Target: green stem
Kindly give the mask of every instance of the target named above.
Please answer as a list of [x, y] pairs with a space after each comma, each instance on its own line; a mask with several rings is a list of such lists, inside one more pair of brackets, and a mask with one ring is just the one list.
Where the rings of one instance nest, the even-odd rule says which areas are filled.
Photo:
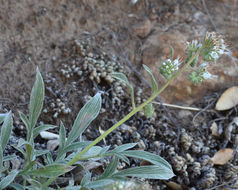
[[[74, 164], [76, 162], [88, 151], [95, 145], [98, 143], [109, 134], [129, 119], [135, 114], [141, 110], [148, 104], [164, 91], [170, 83], [188, 68], [192, 62], [200, 53], [203, 47], [202, 46], [194, 55], [180, 70], [169, 79], [167, 81], [160, 89], [157, 93], [155, 93], [147, 100], [139, 106], [138, 107], [134, 109], [122, 119], [106, 131], [100, 136], [97, 138], [72, 159], [66, 164], [69, 166], [70, 166]], [[48, 187], [57, 177], [55, 177], [50, 179], [44, 184], [44, 186]]]

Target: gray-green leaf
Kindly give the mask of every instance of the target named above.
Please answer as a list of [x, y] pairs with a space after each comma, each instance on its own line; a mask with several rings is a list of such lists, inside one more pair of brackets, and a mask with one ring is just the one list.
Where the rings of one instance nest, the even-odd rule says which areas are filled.
[[155, 78], [153, 74], [149, 68], [150, 67], [148, 67], [145, 65], [143, 65], [144, 69], [149, 73], [151, 80], [152, 93], [154, 94], [158, 92], [158, 85], [156, 80], [155, 79]]
[[152, 103], [151, 103], [149, 104], [148, 104], [143, 108], [144, 114], [146, 117], [152, 117], [154, 113], [154, 108]]
[[11, 171], [8, 175], [9, 176], [7, 176], [1, 180], [0, 185], [0, 189], [4, 189], [5, 188], [14, 180], [18, 173], [18, 171], [16, 170]]
[[70, 132], [67, 140], [66, 145], [69, 145], [74, 141], [80, 136], [81, 136], [84, 131], [89, 125], [98, 115], [100, 111], [101, 107], [101, 102], [102, 102], [100, 93], [97, 93], [94, 97], [89, 100], [83, 107], [78, 114], [76, 119]]
[[34, 170], [27, 172], [28, 175], [32, 175], [38, 177], [49, 178], [61, 175], [72, 170], [74, 168], [73, 166], [69, 166], [61, 164], [53, 164], [51, 165], [45, 166], [45, 167]]
[[127, 78], [123, 73], [116, 72], [112, 74], [113, 77], [119, 80], [125, 84], [126, 84], [129, 89], [131, 98], [132, 104], [133, 109], [135, 109], [134, 93], [134, 89], [132, 84], [130, 84]]
[[113, 183], [113, 180], [109, 179], [104, 179], [100, 180], [97, 180], [89, 183], [84, 186], [84, 187], [91, 188], [96, 188], [103, 187], [112, 183]]
[[132, 177], [136, 177], [150, 179], [161, 179], [166, 180], [172, 178], [174, 175], [175, 174], [171, 171], [173, 170], [169, 170], [163, 167], [161, 167], [157, 165], [152, 165], [154, 166], [147, 166], [135, 167], [123, 170], [116, 173], [111, 176], [114, 177], [118, 177], [120, 176], [125, 177], [123, 176]]
[[119, 80], [124, 83], [128, 86], [132, 86], [131, 85], [128, 80], [127, 77], [122, 73], [116, 72], [112, 74], [112, 78], [113, 77]]
[[3, 113], [5, 114], [0, 114], [0, 125], [4, 120], [4, 119], [7, 114], [8, 113]]
[[66, 134], [66, 130], [62, 122], [61, 122], [60, 126], [59, 139], [59, 153], [62, 149], [63, 151], [64, 146], [65, 148]]
[[40, 73], [38, 68], [37, 67], [36, 74], [36, 79], [33, 87], [31, 92], [30, 101], [29, 112], [30, 129], [28, 130], [32, 131], [34, 127], [41, 112], [43, 106], [44, 96], [44, 84], [43, 79]]
[[130, 150], [122, 152], [123, 155], [130, 157], [141, 159], [145, 160], [153, 164], [158, 165], [162, 167], [166, 168], [172, 172], [172, 168], [171, 166], [166, 160], [159, 156], [155, 154], [150, 153], [145, 151], [137, 150]]
[[55, 160], [60, 160], [64, 158], [62, 158], [65, 153], [73, 151], [76, 151], [81, 148], [84, 148], [90, 144], [92, 142], [86, 141], [88, 142], [77, 142], [73, 143], [70, 145], [69, 145], [66, 147], [61, 151], [60, 150], [57, 156], [57, 159]]
[[30, 126], [30, 122], [25, 114], [19, 111], [19, 115], [22, 121], [26, 127], [26, 128], [29, 133]]
[[126, 143], [128, 144], [123, 144], [119, 146], [108, 152], [109, 153], [119, 153], [132, 148], [138, 144], [136, 143]]
[[107, 167], [104, 172], [99, 178], [100, 179], [106, 178], [110, 176], [116, 171], [119, 161], [120, 160], [116, 157], [113, 157], [113, 159]]
[[2, 172], [3, 166], [3, 152], [1, 144], [0, 145], [0, 174]]
[[22, 185], [18, 184], [10, 184], [12, 185], [8, 185], [16, 190], [25, 190], [25, 189]]
[[41, 133], [39, 132], [45, 131], [49, 129], [53, 129], [57, 127], [58, 126], [53, 125], [45, 124], [43, 125], [42, 125], [33, 129], [33, 137], [34, 139]]
[[10, 137], [13, 125], [13, 121], [12, 116], [10, 111], [6, 116], [5, 115], [4, 121], [1, 128], [0, 139], [0, 143], [2, 147], [2, 150], [4, 150], [7, 144]]

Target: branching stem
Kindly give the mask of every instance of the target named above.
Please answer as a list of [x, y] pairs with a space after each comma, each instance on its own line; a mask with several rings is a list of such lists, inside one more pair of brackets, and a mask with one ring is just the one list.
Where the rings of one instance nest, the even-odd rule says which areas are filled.
[[[189, 60], [182, 68], [169, 79], [167, 81], [158, 91], [159, 92], [155, 93], [148, 99], [143, 103], [136, 108], [134, 109], [122, 119], [106, 131], [100, 136], [97, 138], [72, 159], [66, 164], [69, 166], [70, 166], [77, 162], [77, 161], [81, 160], [81, 157], [95, 145], [98, 143], [113, 131], [129, 119], [138, 112], [143, 109], [146, 105], [150, 103], [167, 88], [170, 83], [188, 68], [193, 61], [195, 59], [198, 57], [201, 51], [204, 47], [201, 47]], [[49, 179], [44, 185], [44, 187], [48, 187], [57, 177], [56, 175], [56, 177]]]

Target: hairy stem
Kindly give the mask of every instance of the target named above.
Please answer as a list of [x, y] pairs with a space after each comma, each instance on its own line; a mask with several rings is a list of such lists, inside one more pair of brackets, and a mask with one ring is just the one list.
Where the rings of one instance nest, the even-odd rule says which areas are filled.
[[[159, 91], [155, 93], [148, 99], [143, 103], [141, 105], [134, 109], [122, 119], [106, 131], [100, 136], [97, 138], [72, 159], [66, 164], [69, 166], [70, 166], [81, 159], [81, 157], [95, 145], [100, 142], [100, 141], [125, 122], [138, 112], [143, 109], [146, 105], [150, 103], [167, 88], [170, 83], [188, 68], [193, 61], [200, 53], [203, 48], [204, 47], [201, 47], [180, 70], [169, 79], [167, 81], [159, 90]], [[46, 187], [50, 185], [57, 177], [56, 177], [48, 180], [44, 185], [44, 187]]]

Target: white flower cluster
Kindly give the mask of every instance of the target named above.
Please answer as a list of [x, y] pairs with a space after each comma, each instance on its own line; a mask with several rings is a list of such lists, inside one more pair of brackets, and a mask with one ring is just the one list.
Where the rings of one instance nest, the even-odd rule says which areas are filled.
[[189, 50], [196, 50], [202, 47], [202, 44], [197, 41], [198, 40], [194, 40], [191, 42], [186, 42], [186, 49]]
[[209, 57], [214, 60], [216, 61], [221, 55], [226, 54], [230, 54], [230, 52], [225, 43], [221, 35], [218, 35], [214, 32], [207, 32], [205, 38], [205, 44], [207, 40], [209, 42], [211, 43], [211, 47], [209, 48], [208, 57]]
[[179, 66], [181, 63], [180, 59], [178, 58], [174, 60], [168, 59], [162, 63], [161, 67], [160, 68], [160, 73], [167, 79], [171, 78], [174, 73], [179, 70]]

